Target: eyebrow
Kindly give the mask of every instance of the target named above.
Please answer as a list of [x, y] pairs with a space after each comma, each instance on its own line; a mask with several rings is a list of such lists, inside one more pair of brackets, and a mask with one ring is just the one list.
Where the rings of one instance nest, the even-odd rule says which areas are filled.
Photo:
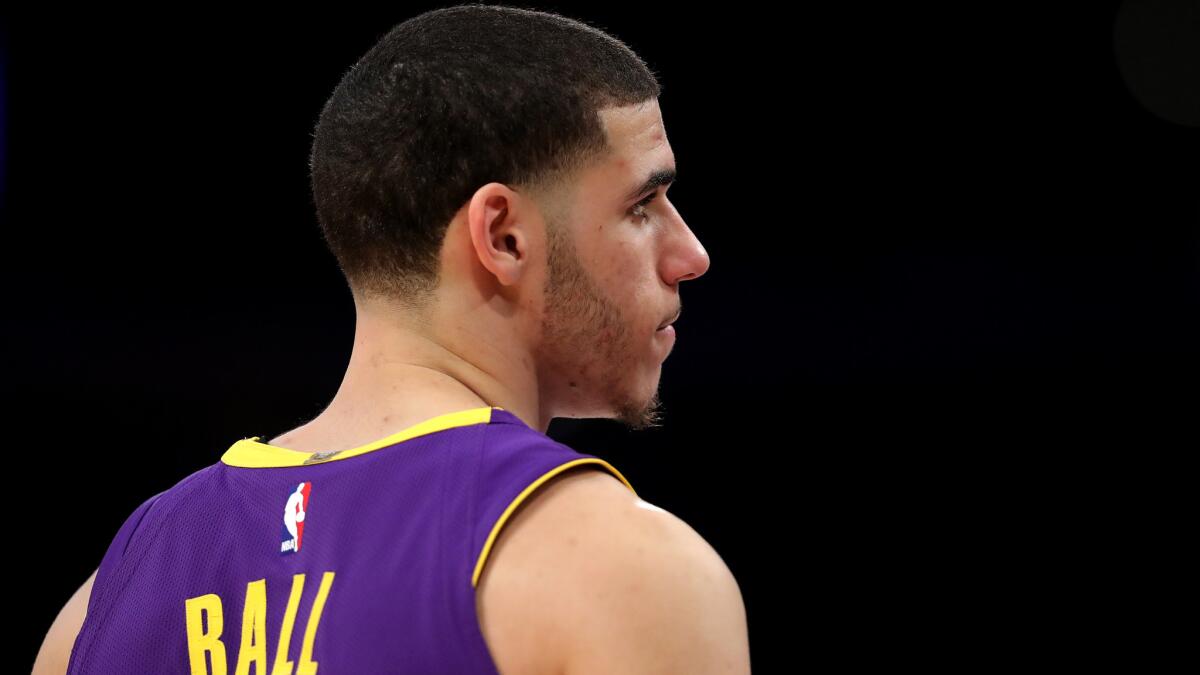
[[647, 192], [660, 186], [668, 186], [676, 180], [677, 174], [675, 167], [654, 170], [644, 182], [626, 196], [625, 201], [629, 201]]

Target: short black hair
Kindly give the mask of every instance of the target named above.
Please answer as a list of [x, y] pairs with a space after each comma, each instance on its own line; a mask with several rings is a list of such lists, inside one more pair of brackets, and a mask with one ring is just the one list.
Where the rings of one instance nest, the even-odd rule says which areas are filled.
[[641, 103], [659, 97], [662, 87], [646, 63], [620, 40], [591, 25], [553, 13], [508, 6], [468, 4], [431, 10], [396, 25], [347, 70], [323, 107], [313, 133], [310, 161], [312, 195], [321, 232], [354, 294], [382, 296], [418, 309], [426, 308], [439, 278], [439, 254], [450, 220], [480, 186], [493, 181], [547, 195], [611, 151], [598, 109]]

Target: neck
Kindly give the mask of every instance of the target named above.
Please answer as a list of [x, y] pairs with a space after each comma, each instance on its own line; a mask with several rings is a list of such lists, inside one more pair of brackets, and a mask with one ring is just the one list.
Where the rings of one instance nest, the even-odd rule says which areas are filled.
[[463, 328], [434, 337], [428, 331], [392, 322], [386, 325], [360, 312], [351, 358], [339, 389], [327, 407], [310, 422], [269, 442], [273, 445], [299, 450], [318, 449], [345, 449], [365, 444], [438, 415], [479, 407], [501, 407], [520, 418], [526, 424], [545, 433], [550, 419], [541, 419], [534, 373], [518, 366], [523, 360], [499, 351], [496, 345], [506, 343]]

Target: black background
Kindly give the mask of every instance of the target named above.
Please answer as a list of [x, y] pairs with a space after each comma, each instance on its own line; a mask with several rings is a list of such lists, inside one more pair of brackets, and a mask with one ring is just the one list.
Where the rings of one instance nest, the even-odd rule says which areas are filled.
[[[1196, 123], [1197, 69], [1171, 48], [1190, 15], [1163, 3], [1135, 3], [1128, 33], [1114, 31], [1118, 3], [1080, 3], [1072, 9], [992, 3], [819, 9], [796, 4], [786, 15], [758, 6], [547, 3], [539, 5], [606, 29], [642, 55], [665, 84], [660, 103], [681, 176], [670, 196], [712, 257], [707, 275], [683, 285], [679, 341], [663, 369], [666, 427], [633, 434], [606, 420], [555, 420], [548, 434], [615, 464], [645, 498], [685, 519], [721, 553], [743, 589], [755, 672], [902, 664], [934, 669], [1076, 662], [1081, 658], [1145, 665], [1183, 634], [1164, 614], [1178, 592], [1167, 579], [1196, 528], [1175, 529], [1185, 495], [1184, 458], [1195, 453], [1200, 302], [1200, 128]], [[307, 178], [308, 133], [340, 74], [393, 25], [433, 5], [411, 4], [389, 12], [337, 5], [316, 13], [210, 8], [156, 14], [104, 7], [5, 19], [5, 239], [9, 509], [19, 586], [35, 590], [17, 630], [28, 664], [61, 605], [93, 569], [124, 518], [144, 499], [212, 463], [239, 437], [276, 435], [320, 413], [339, 385], [353, 338], [352, 300], [315, 224]]]

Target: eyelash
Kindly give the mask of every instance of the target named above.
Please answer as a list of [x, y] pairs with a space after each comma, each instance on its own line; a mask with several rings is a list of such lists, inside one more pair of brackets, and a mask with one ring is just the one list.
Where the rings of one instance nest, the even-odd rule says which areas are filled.
[[645, 219], [649, 218], [649, 214], [637, 212], [640, 209], [644, 209], [654, 200], [658, 193], [652, 193], [636, 204], [631, 211], [634, 216]]

